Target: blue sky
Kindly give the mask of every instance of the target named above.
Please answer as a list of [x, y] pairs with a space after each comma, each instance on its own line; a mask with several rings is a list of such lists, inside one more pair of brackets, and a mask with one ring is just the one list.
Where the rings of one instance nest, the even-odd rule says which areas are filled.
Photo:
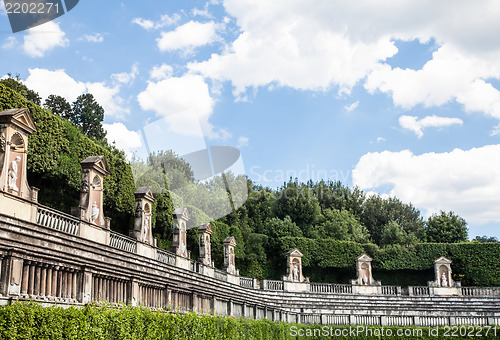
[[276, 188], [290, 177], [338, 180], [369, 192], [395, 196], [418, 207], [425, 216], [441, 210], [456, 212], [469, 222], [471, 236], [485, 234], [500, 237], [500, 4], [496, 1], [420, 1], [361, 1], [351, 2], [319, 0], [313, 3], [305, 0], [273, 1], [229, 0], [193, 1], [106, 1], [82, 0], [73, 10], [54, 21], [13, 35], [5, 11], [0, 13], [0, 75], [19, 73], [27, 85], [45, 97], [53, 93], [63, 95], [71, 102], [83, 92], [91, 92], [106, 110], [105, 122], [109, 137], [130, 154], [145, 145], [137, 131], [160, 120], [166, 122], [165, 129], [147, 139], [168, 140], [187, 140], [193, 152], [200, 144], [236, 146], [240, 149], [246, 172], [256, 183]]

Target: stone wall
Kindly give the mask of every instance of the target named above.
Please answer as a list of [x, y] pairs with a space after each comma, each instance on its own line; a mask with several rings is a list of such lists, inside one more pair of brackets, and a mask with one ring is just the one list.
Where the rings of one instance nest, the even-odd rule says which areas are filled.
[[156, 308], [170, 308], [182, 311], [193, 310], [200, 313], [230, 314], [236, 317], [261, 318], [290, 322], [333, 324], [415, 325], [426, 326], [464, 324], [490, 325], [500, 323], [500, 292], [498, 288], [462, 287], [458, 296], [434, 296], [433, 287], [416, 287], [376, 286], [375, 291], [367, 294], [359, 290], [361, 286], [317, 283], [300, 283], [289, 284], [285, 281], [262, 280], [260, 284], [254, 279], [232, 275], [224, 271], [205, 266], [199, 262], [183, 258], [187, 263], [179, 263], [179, 256], [133, 239], [42, 206], [35, 202], [16, 197], [16, 204], [22, 204], [29, 213], [25, 219], [6, 213], [4, 203], [11, 200], [10, 194], [0, 192], [0, 255], [1, 259], [0, 290], [0, 303], [5, 304], [12, 300], [34, 299], [46, 305], [55, 304], [81, 305], [94, 301], [123, 302], [134, 305], [140, 304]]

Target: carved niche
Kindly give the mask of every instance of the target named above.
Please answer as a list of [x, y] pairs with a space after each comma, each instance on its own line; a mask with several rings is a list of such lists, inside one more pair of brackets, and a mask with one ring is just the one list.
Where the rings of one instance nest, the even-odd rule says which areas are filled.
[[11, 194], [25, 198], [31, 198], [32, 190], [28, 184], [26, 166], [27, 160], [28, 136], [37, 130], [27, 108], [21, 109], [11, 109], [0, 112], [0, 190], [5, 191]]

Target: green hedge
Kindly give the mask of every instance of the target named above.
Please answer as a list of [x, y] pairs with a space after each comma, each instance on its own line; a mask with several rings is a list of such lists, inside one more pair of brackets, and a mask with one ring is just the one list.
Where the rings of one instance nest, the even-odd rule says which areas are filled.
[[[432, 269], [434, 265], [433, 261], [442, 256], [453, 260], [452, 267], [455, 279], [461, 280], [463, 285], [486, 286], [500, 286], [500, 243], [454, 243], [450, 244], [422, 243], [407, 247], [403, 246], [391, 246], [380, 248], [373, 244], [361, 244], [333, 239], [311, 239], [300, 237], [284, 237], [279, 239], [281, 256], [291, 249], [297, 248], [304, 254], [303, 261], [304, 267], [319, 268], [330, 268], [355, 269], [355, 258], [365, 252], [373, 258], [374, 277], [377, 270], [391, 271], [395, 273], [409, 271], [423, 271], [427, 272]], [[425, 285], [426, 281], [419, 284]]]
[[[150, 339], [173, 339], [177, 340], [188, 339], [249, 339], [329, 339], [333, 337], [341, 339], [361, 338], [366, 339], [389, 339], [393, 338], [416, 339], [448, 339], [444, 336], [445, 328], [431, 330], [435, 333], [439, 332], [437, 337], [430, 333], [431, 329], [411, 327], [400, 328], [396, 327], [383, 327], [347, 326], [310, 326], [273, 322], [266, 320], [237, 319], [229, 317], [201, 316], [193, 313], [187, 314], [166, 313], [161, 311], [154, 311], [141, 307], [122, 306], [115, 308], [108, 306], [88, 305], [82, 308], [43, 307], [36, 303], [17, 303], [0, 307], [0, 339]], [[476, 329], [474, 335], [481, 331], [481, 339], [496, 339], [493, 329], [486, 337], [486, 329]], [[418, 335], [419, 330], [423, 336], [409, 336], [409, 334]], [[453, 339], [470, 339], [458, 336]], [[393, 333], [391, 337], [387, 336], [389, 332]], [[397, 336], [398, 329], [402, 336]], [[500, 334], [500, 328], [495, 331]]]

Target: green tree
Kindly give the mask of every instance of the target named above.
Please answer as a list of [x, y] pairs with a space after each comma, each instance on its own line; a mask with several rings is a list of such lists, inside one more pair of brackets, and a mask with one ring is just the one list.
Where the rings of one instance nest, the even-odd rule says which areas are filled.
[[32, 102], [37, 105], [41, 105], [41, 98], [38, 93], [32, 90], [27, 88], [22, 82], [18, 74], [14, 78], [9, 72], [7, 78], [0, 80], [0, 83], [9, 88], [15, 91], [21, 95], [27, 100]]
[[403, 228], [395, 221], [391, 221], [386, 225], [384, 226], [382, 234], [381, 245], [388, 245], [392, 244], [405, 245], [412, 245], [418, 242], [417, 237], [410, 231], [408, 232]]
[[62, 117], [66, 119], [70, 119], [72, 115], [72, 108], [70, 103], [63, 97], [58, 95], [54, 95], [52, 94], [45, 100], [44, 107], [48, 109], [53, 113]]
[[104, 109], [95, 100], [93, 94], [87, 93], [79, 96], [73, 104], [71, 118], [70, 116], [70, 121], [75, 125], [85, 134], [98, 140], [101, 140], [105, 138], [106, 134], [102, 126], [102, 122], [104, 118]]
[[489, 237], [485, 235], [481, 236], [476, 236], [472, 241], [472, 242], [485, 243], [495, 243], [499, 242], [498, 238], [496, 237]]
[[429, 242], [442, 243], [454, 243], [467, 241], [468, 233], [467, 222], [462, 218], [450, 211], [447, 213], [441, 210], [440, 214], [435, 214], [430, 217], [427, 222], [426, 233], [427, 239]]
[[349, 210], [327, 209], [323, 210], [324, 221], [318, 226], [321, 230], [321, 238], [334, 238], [339, 240], [350, 241], [361, 243], [365, 243], [369, 242], [370, 238], [369, 232]]

